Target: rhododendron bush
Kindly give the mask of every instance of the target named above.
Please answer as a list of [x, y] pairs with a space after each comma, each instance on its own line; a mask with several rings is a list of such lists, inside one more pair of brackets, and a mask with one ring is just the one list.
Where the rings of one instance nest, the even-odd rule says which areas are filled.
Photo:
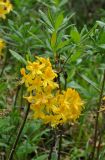
[[105, 147], [104, 143], [105, 136], [104, 132], [105, 110], [105, 18], [104, 3], [102, 0], [96, 3], [91, 0], [88, 2], [87, 0], [75, 2], [67, 0], [42, 0], [0, 0], [0, 160], [83, 160], [104, 160]]

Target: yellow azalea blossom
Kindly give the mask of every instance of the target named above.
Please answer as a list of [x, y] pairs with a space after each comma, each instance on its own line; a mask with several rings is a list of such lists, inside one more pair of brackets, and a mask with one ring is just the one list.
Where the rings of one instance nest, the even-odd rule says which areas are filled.
[[46, 87], [48, 85], [52, 87], [53, 88], [57, 88], [58, 86], [58, 84], [54, 82], [53, 81], [56, 76], [57, 78], [57, 74], [55, 73], [54, 72], [51, 67], [47, 67], [45, 70], [45, 71], [42, 78], [43, 78], [43, 86]]
[[30, 82], [30, 85], [27, 90], [29, 92], [33, 91], [34, 90], [41, 91], [41, 86], [42, 82], [40, 77], [36, 77], [32, 82], [31, 84]]
[[[20, 70], [22, 77], [23, 75], [21, 83], [25, 83], [26, 86], [28, 91], [31, 92], [34, 90], [38, 90], [36, 91], [38, 92], [47, 87], [48, 89], [48, 87], [54, 89], [58, 87], [58, 84], [53, 81], [54, 78], [58, 76], [57, 75], [53, 70], [50, 62], [49, 59], [47, 59], [40, 57], [35, 57], [38, 59], [34, 62], [30, 62], [30, 60], [27, 64], [26, 69], [22, 68], [21, 71]], [[27, 70], [27, 75], [26, 73]]]
[[0, 17], [4, 19], [7, 17], [5, 15], [9, 13], [12, 9], [13, 8], [12, 5], [9, 0], [0, 0]]
[[[55, 100], [51, 102], [53, 103], [52, 112], [51, 111], [50, 115], [53, 115], [53, 119], [55, 115], [56, 122], [55, 124], [55, 119], [53, 123], [53, 120], [49, 121], [49, 122], [52, 126], [65, 123], [69, 121], [75, 121], [80, 115], [83, 107], [81, 106], [83, 106], [83, 102], [80, 97], [77, 91], [73, 90], [75, 89], [68, 88], [67, 91], [64, 92], [59, 94], [59, 93], [52, 99]], [[46, 118], [45, 121], [46, 123]], [[47, 121], [48, 123], [48, 118]], [[51, 114], [52, 113], [54, 114]]]
[[37, 61], [43, 64], [44, 64], [45, 68], [47, 65], [47, 67], [51, 67], [51, 64], [49, 58], [46, 59], [46, 58], [36, 56], [36, 58], [39, 60]]
[[20, 70], [22, 77], [23, 75], [21, 82], [20, 82], [22, 85], [24, 82], [27, 88], [29, 87], [29, 83], [31, 83], [31, 77], [27, 74], [25, 73], [25, 69], [23, 68], [22, 67], [21, 72]]
[[56, 127], [57, 125], [61, 125], [70, 121], [70, 122], [74, 121], [73, 122], [80, 116], [83, 106], [83, 102], [80, 97], [77, 91], [73, 89], [69, 88], [65, 91], [60, 91], [60, 93], [58, 89], [58, 85], [54, 80], [57, 76], [57, 75], [52, 68], [51, 64], [49, 59], [47, 59], [40, 57], [36, 57], [37, 60], [34, 62], [28, 62], [26, 68], [22, 68], [21, 71], [22, 78], [21, 83], [25, 83], [25, 84], [30, 95], [27, 97], [25, 97], [30, 104], [31, 108], [32, 111], [33, 109], [33, 117], [39, 119], [41, 119], [45, 124], [49, 123], [52, 127]]
[[[80, 97], [77, 91], [73, 90], [75, 89], [68, 88], [67, 91], [66, 91], [62, 93], [58, 93], [55, 95], [51, 95], [48, 97], [45, 93], [45, 96], [43, 92], [43, 95], [37, 95], [32, 98], [30, 102], [28, 98], [28, 100], [32, 105], [31, 109], [34, 111], [34, 118], [36, 118], [36, 117], [43, 120], [45, 124], [46, 123], [50, 123], [51, 125], [51, 126], [55, 127], [60, 124], [60, 125], [66, 123], [70, 121], [71, 122], [75, 122], [75, 121], [80, 115], [83, 108], [83, 102]], [[41, 117], [42, 114], [39, 115], [39, 113], [44, 113], [43, 114], [45, 115]], [[39, 107], [37, 109], [37, 106], [41, 106]]]
[[41, 68], [42, 70], [43, 66], [44, 65], [40, 65], [40, 63], [36, 62], [32, 62], [28, 61], [28, 65], [26, 67], [27, 70], [30, 71], [33, 76], [33, 78], [37, 75], [35, 74], [40, 74], [38, 75], [42, 74]]
[[0, 39], [0, 58], [3, 54], [2, 50], [5, 48], [5, 44], [4, 40]]

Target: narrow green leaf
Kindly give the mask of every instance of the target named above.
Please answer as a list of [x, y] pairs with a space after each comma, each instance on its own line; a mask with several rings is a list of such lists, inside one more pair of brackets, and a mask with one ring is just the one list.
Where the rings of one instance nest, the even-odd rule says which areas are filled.
[[45, 13], [40, 10], [39, 11], [40, 13], [42, 18], [46, 24], [53, 28], [53, 27], [49, 19]]
[[57, 50], [62, 48], [69, 44], [69, 41], [67, 40], [60, 42], [57, 47]]
[[80, 35], [76, 27], [73, 27], [73, 28], [70, 33], [70, 35], [73, 41], [76, 43], [80, 42]]
[[100, 47], [98, 48], [105, 49], [105, 44], [101, 44], [97, 46]]
[[100, 92], [100, 90], [97, 86], [96, 83], [95, 83], [86, 76], [82, 74], [82, 75], [78, 73], [78, 75], [82, 78], [92, 86], [98, 91]]
[[29, 30], [28, 32], [33, 38], [39, 42], [39, 43], [44, 45], [43, 41], [39, 38], [37, 37], [39, 36], [37, 36], [31, 32]]
[[61, 7], [67, 3], [69, 1], [67, 0], [62, 0], [59, 5], [59, 7]]
[[57, 7], [59, 4], [59, 0], [54, 0], [54, 2], [56, 5]]
[[12, 50], [9, 50], [13, 57], [22, 63], [24, 63], [26, 66], [26, 60], [20, 55], [16, 52]]
[[81, 56], [82, 52], [83, 51], [77, 51], [76, 53], [72, 54], [70, 61], [71, 59], [71, 61], [75, 61]]
[[101, 63], [99, 69], [105, 70], [105, 64], [102, 63], [102, 65]]
[[55, 28], [56, 30], [60, 27], [62, 23], [64, 18], [62, 13], [60, 13], [57, 18], [55, 24]]
[[96, 21], [96, 22], [99, 26], [103, 28], [104, 26], [105, 28], [105, 23], [101, 21]]
[[51, 46], [53, 49], [56, 43], [56, 40], [57, 36], [55, 30], [52, 34], [51, 41]]

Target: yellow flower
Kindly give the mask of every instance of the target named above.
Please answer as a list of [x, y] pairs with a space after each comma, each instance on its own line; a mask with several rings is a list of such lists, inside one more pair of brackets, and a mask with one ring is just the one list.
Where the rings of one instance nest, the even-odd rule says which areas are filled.
[[42, 65], [43, 63], [45, 67], [48, 66], [46, 67], [51, 67], [51, 64], [49, 58], [46, 59], [46, 58], [36, 56], [36, 57], [39, 63], [40, 62]]
[[7, 17], [5, 15], [9, 13], [12, 9], [13, 8], [12, 5], [9, 0], [0, 0], [0, 17], [4, 19]]
[[46, 87], [48, 85], [52, 87], [53, 89], [58, 87], [58, 84], [53, 81], [56, 76], [57, 78], [57, 74], [55, 73], [54, 72], [51, 67], [47, 67], [45, 70], [42, 78], [43, 78], [43, 86]]
[[36, 77], [33, 81], [32, 79], [32, 83], [30, 83], [30, 85], [27, 90], [29, 92], [36, 90], [37, 90], [38, 93], [41, 89], [41, 86], [42, 82], [40, 77]]
[[[83, 102], [80, 97], [77, 91], [73, 89], [69, 88], [68, 87], [67, 91], [61, 92], [63, 93], [58, 93], [55, 95], [51, 95], [49, 96], [43, 93], [43, 95], [37, 95], [32, 98], [34, 99], [33, 101], [32, 106], [31, 108], [34, 112], [34, 118], [42, 119], [44, 122], [45, 123], [50, 123], [52, 127], [56, 127], [57, 125], [61, 125], [68, 122], [75, 122], [75, 121], [80, 115], [83, 108]], [[38, 117], [39, 113], [44, 113], [42, 114], [45, 115], [41, 117], [41, 114]], [[37, 106], [41, 106], [39, 107], [37, 109]], [[32, 101], [28, 101], [31, 102], [32, 102]], [[36, 98], [36, 102], [35, 100]]]
[[25, 73], [25, 69], [23, 67], [20, 71], [22, 76], [23, 76], [27, 75]]
[[27, 70], [30, 71], [33, 76], [33, 79], [36, 75], [37, 74], [39, 75], [42, 74], [41, 70], [43, 67], [43, 65], [40, 65], [39, 62], [32, 62], [28, 61], [28, 65], [26, 67]]
[[68, 87], [67, 91], [65, 91], [61, 93], [57, 93], [52, 99], [52, 104], [50, 104], [51, 108], [50, 109], [51, 112], [49, 114], [49, 118], [47, 115], [47, 117], [45, 116], [44, 122], [46, 123], [50, 123], [51, 125], [51, 126], [55, 127], [60, 124], [63, 124], [69, 122], [73, 122], [71, 121], [75, 122], [75, 121], [80, 115], [83, 108], [82, 105], [83, 107], [83, 102], [80, 97], [77, 91], [73, 89], [69, 88]]
[[[34, 62], [30, 62], [30, 60], [27, 64], [26, 69], [22, 68], [21, 71], [22, 77], [23, 75], [21, 83], [25, 83], [26, 86], [28, 91], [31, 92], [34, 90], [36, 90], [38, 92], [42, 90], [42, 87], [44, 91], [47, 87], [47, 90], [49, 87], [50, 91], [52, 89], [54, 89], [58, 87], [58, 84], [53, 81], [56, 76], [57, 78], [57, 75], [53, 70], [50, 62], [49, 59], [47, 59], [40, 57], [35, 57], [38, 59]], [[26, 73], [27, 71], [27, 75]]]
[[58, 122], [60, 123], [58, 124], [62, 124], [70, 121], [75, 121], [80, 115], [83, 107], [81, 106], [83, 106], [83, 102], [80, 97], [77, 91], [73, 89], [69, 88], [68, 87], [67, 91], [63, 92], [62, 94], [58, 94], [57, 97], [57, 110], [53, 111], [56, 112], [54, 113], [61, 116]]
[[21, 71], [22, 79], [21, 83], [25, 83], [25, 84], [30, 95], [27, 97], [25, 97], [30, 104], [31, 104], [31, 108], [33, 111], [34, 112], [33, 117], [38, 119], [42, 119], [45, 124], [49, 123], [52, 127], [56, 127], [57, 125], [61, 125], [70, 121], [70, 122], [75, 121], [80, 115], [83, 107], [83, 102], [80, 97], [77, 91], [73, 89], [69, 88], [65, 91], [58, 92], [58, 85], [54, 80], [57, 76], [57, 75], [52, 68], [51, 64], [49, 60], [41, 57], [35, 57], [38, 59], [34, 62], [28, 62], [28, 64], [26, 67], [26, 69], [22, 68]]
[[22, 85], [24, 82], [27, 88], [29, 87], [29, 83], [31, 83], [32, 82], [31, 77], [27, 74], [25, 72], [25, 68], [23, 68], [20, 70], [22, 77], [23, 75], [21, 82], [20, 82]]
[[3, 54], [2, 50], [5, 48], [5, 44], [4, 40], [0, 39], [0, 58]]

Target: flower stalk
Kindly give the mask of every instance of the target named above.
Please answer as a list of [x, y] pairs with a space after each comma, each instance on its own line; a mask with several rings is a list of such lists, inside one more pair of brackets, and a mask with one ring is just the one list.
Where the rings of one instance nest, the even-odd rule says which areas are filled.
[[62, 143], [62, 138], [63, 130], [63, 126], [60, 126], [59, 129], [60, 134], [59, 135], [59, 145], [58, 152], [58, 156], [57, 160], [60, 160], [61, 159], [61, 155]]
[[26, 122], [27, 118], [30, 108], [30, 104], [28, 102], [28, 105], [24, 118], [22, 123], [18, 131], [17, 136], [12, 148], [8, 158], [8, 160], [13, 160], [13, 156], [17, 146], [19, 140], [24, 127]]
[[56, 130], [54, 129], [55, 130], [51, 131], [53, 138], [50, 150], [48, 157], [48, 160], [51, 160], [52, 158], [53, 148], [55, 147], [57, 135], [56, 137]]
[[[94, 159], [96, 149], [96, 145], [98, 137], [98, 131], [99, 121], [98, 123], [99, 119], [99, 117], [100, 111], [99, 113], [100, 109], [102, 100], [104, 90], [105, 80], [105, 69], [104, 72], [103, 77], [101, 90], [99, 98], [99, 102], [97, 107], [96, 118], [95, 125], [94, 138], [93, 142], [94, 142], [93, 146], [93, 150], [92, 151], [89, 159], [92, 160]], [[97, 153], [97, 159], [96, 160], [100, 159], [99, 158], [99, 154], [101, 139], [101, 138], [100, 136], [99, 143]]]
[[[99, 138], [99, 142], [97, 148], [97, 153], [96, 160], [99, 160], [100, 149], [102, 137], [104, 128], [104, 123], [102, 129], [101, 127], [99, 134], [100, 132]], [[101, 99], [100, 102], [100, 107], [101, 105], [103, 94], [105, 82], [105, 69], [104, 71], [103, 79], [102, 88], [102, 94], [100, 98]]]

